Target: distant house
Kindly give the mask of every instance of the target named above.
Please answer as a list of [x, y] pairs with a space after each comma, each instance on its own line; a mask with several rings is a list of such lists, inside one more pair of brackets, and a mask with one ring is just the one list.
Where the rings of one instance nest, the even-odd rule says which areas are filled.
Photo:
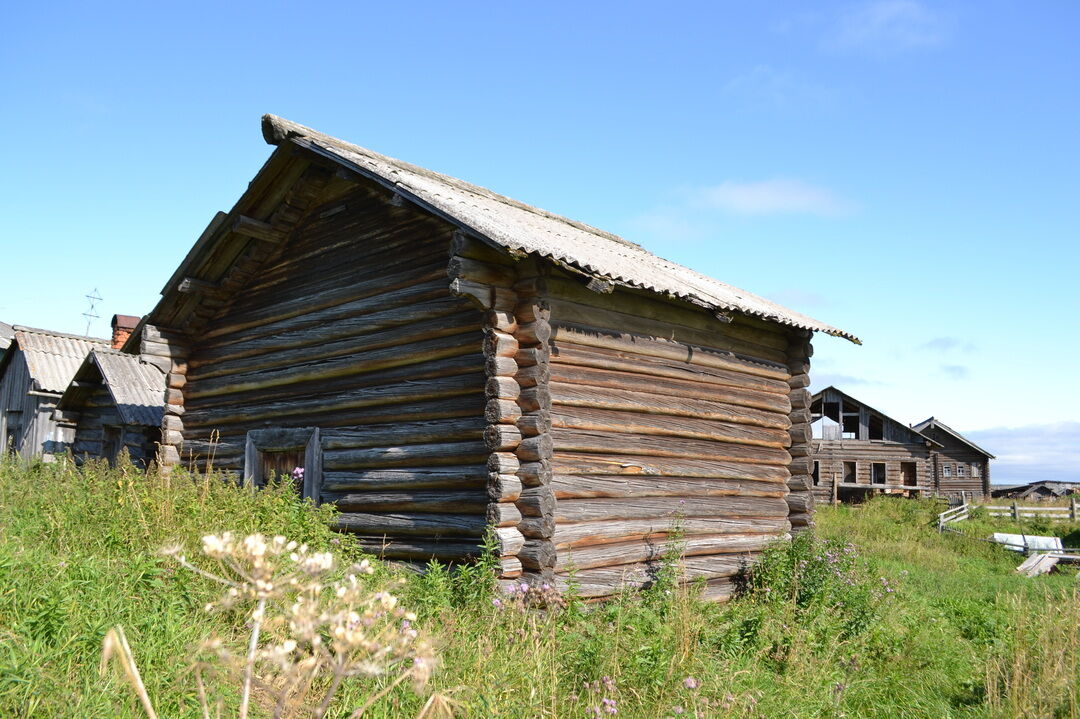
[[67, 451], [74, 437], [72, 428], [58, 423], [53, 419], [53, 412], [59, 399], [88, 353], [93, 349], [109, 347], [106, 340], [90, 338], [19, 326], [14, 326], [12, 344], [0, 360], [0, 451], [18, 454], [27, 458], [38, 456], [48, 459]]
[[842, 501], [861, 498], [873, 493], [916, 494], [934, 489], [932, 453], [943, 446], [939, 442], [831, 386], [813, 395], [811, 407], [812, 447], [812, 480], [815, 496], [820, 499]]
[[254, 485], [302, 467], [304, 496], [338, 505], [340, 526], [372, 551], [403, 561], [456, 560], [478, 555], [485, 534], [492, 531], [503, 578], [575, 582], [585, 596], [603, 596], [649, 579], [672, 526], [680, 525], [686, 574], [704, 581], [711, 596], [729, 595], [734, 575], [770, 542], [810, 523], [808, 375], [813, 331], [855, 339], [845, 332], [656, 256], [622, 238], [440, 174], [384, 156], [269, 115], [262, 131], [276, 149], [228, 214], [219, 212], [164, 288], [162, 298], [124, 347], [168, 372], [161, 456], [169, 464], [215, 457], [215, 465]]
[[1042, 480], [1030, 483], [1018, 485], [996, 486], [991, 486], [991, 496], [995, 498], [1040, 499], [1054, 499], [1080, 493], [1080, 483]]
[[103, 458], [114, 464], [122, 451], [126, 451], [133, 463], [145, 467], [154, 458], [161, 440], [161, 424], [164, 412], [165, 374], [157, 367], [143, 361], [137, 356], [110, 349], [95, 348], [86, 357], [58, 403], [55, 418], [59, 423], [74, 430], [71, 448], [77, 462], [87, 457]]
[[921, 422], [912, 428], [942, 445], [933, 452], [932, 463], [934, 489], [947, 494], [954, 494], [962, 492], [985, 496], [990, 495], [990, 460], [995, 457], [933, 416]]

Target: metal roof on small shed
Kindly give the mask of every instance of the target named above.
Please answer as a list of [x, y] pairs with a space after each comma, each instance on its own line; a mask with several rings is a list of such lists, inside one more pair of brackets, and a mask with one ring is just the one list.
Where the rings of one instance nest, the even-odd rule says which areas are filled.
[[675, 297], [712, 310], [736, 311], [789, 326], [839, 336], [860, 344], [854, 335], [660, 257], [623, 238], [497, 194], [490, 190], [379, 154], [272, 115], [263, 116], [263, 135], [270, 145], [290, 142], [315, 152], [400, 193], [425, 208], [509, 252], [534, 254], [616, 283]]
[[138, 356], [111, 350], [93, 350], [87, 361], [95, 361], [125, 423], [158, 427], [161, 423], [164, 411], [165, 375], [158, 367], [141, 361]]
[[14, 326], [14, 344], [23, 352], [30, 374], [40, 391], [63, 393], [89, 352], [95, 348], [105, 349], [110, 344], [107, 340], [60, 333], [39, 329], [20, 326]]

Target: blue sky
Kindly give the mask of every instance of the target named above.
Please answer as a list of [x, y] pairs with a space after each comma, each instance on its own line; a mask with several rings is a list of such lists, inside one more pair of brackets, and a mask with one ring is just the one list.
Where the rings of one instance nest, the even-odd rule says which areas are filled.
[[908, 423], [934, 415], [1002, 455], [996, 479], [1021, 472], [1080, 480], [1080, 391], [1069, 369], [1079, 354], [1077, 269], [1080, 259], [1080, 82], [1080, 47], [1075, 41], [1080, 5], [1070, 2], [868, 0], [812, 3], [437, 3], [60, 3], [10, 6], [0, 27], [0, 100], [7, 143], [0, 185], [4, 278], [0, 287], [0, 320], [82, 333], [86, 294], [96, 287], [104, 298], [91, 333], [105, 334], [112, 313], [143, 314], [216, 209], [229, 209], [270, 151], [259, 135], [258, 116], [267, 111], [621, 234], [664, 256], [852, 331], [865, 346], [820, 336], [815, 343], [816, 388], [831, 383]]

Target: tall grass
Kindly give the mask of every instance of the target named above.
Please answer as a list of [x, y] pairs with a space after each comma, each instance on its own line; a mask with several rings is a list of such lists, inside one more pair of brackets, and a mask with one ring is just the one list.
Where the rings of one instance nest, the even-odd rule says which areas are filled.
[[[536, 589], [509, 595], [496, 592], [489, 562], [453, 572], [433, 564], [424, 575], [406, 575], [380, 563], [381, 577], [402, 576], [401, 602], [418, 613], [417, 627], [432, 641], [439, 663], [430, 687], [462, 716], [491, 717], [673, 717], [976, 717], [1035, 716], [1077, 717], [1080, 614], [1074, 576], [1064, 574], [1028, 579], [1014, 574], [1018, 556], [983, 542], [935, 532], [935, 503], [881, 498], [860, 507], [821, 508], [818, 533], [771, 549], [739, 597], [721, 606], [697, 600], [694, 589], [668, 581], [596, 606]], [[97, 674], [102, 639], [110, 626], [124, 625], [148, 691], [161, 717], [199, 717], [188, 655], [209, 633], [242, 642], [245, 628], [228, 614], [203, 612], [218, 587], [174, 568], [157, 550], [170, 541], [195, 546], [202, 535], [213, 532], [280, 534], [335, 553], [345, 564], [360, 557], [351, 540], [327, 529], [333, 511], [303, 503], [286, 486], [253, 493], [215, 478], [195, 475], [146, 476], [129, 467], [0, 464], [0, 717], [140, 717], [142, 709], [118, 676]], [[403, 688], [390, 691], [369, 709], [367, 717], [416, 716], [426, 699]], [[340, 705], [327, 715], [343, 717], [378, 686], [357, 683], [343, 686]]]

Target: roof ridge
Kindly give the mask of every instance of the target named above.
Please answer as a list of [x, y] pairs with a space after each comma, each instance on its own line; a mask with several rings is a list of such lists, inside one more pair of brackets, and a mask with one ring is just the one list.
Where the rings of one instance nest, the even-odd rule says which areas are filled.
[[640, 245], [615, 234], [559, 214], [523, 202], [476, 184], [377, 152], [354, 143], [348, 142], [278, 116], [267, 113], [262, 117], [264, 137], [269, 144], [277, 144], [281, 141], [299, 136], [309, 136], [332, 144], [348, 146], [352, 150], [384, 161], [420, 175], [446, 182], [466, 191], [495, 200], [546, 218], [564, 222], [576, 228], [622, 244], [648, 252]]
[[50, 336], [83, 341], [94, 343], [110, 343], [110, 340], [106, 338], [99, 338], [60, 332], [41, 328], [37, 328], [20, 325], [13, 325], [13, 331], [37, 334], [41, 334]]

